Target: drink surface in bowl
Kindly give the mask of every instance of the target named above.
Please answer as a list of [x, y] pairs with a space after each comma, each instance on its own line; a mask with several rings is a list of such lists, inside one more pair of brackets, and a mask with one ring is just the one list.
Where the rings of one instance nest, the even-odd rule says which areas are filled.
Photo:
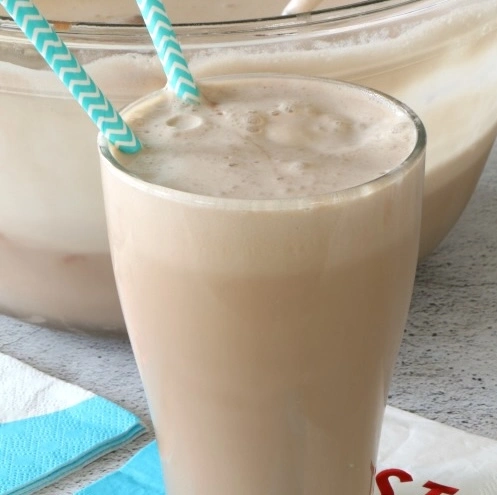
[[147, 395], [161, 453], [168, 493], [175, 495], [198, 493], [209, 495], [270, 493], [289, 495], [343, 493], [370, 495], [380, 429], [390, 380], [409, 307], [419, 245], [424, 159], [424, 130], [419, 120], [402, 105], [370, 90], [328, 80], [293, 77], [254, 75], [207, 79], [198, 84], [205, 100], [197, 107], [178, 102], [167, 90], [150, 95], [125, 109], [123, 115], [143, 143], [143, 152], [124, 156], [100, 138], [101, 164], [110, 243], [117, 284], [132, 345]]
[[[379, 2], [356, 2], [330, 10], [335, 3], [323, 2], [318, 6], [328, 10], [297, 17], [263, 18], [278, 14], [286, 2], [214, 2], [191, 0], [170, 0], [167, 7], [181, 43], [195, 77], [244, 72], [277, 72], [338, 78], [372, 87], [404, 101], [423, 119], [428, 135], [420, 256], [427, 256], [442, 240], [459, 217], [474, 190], [497, 132], [497, 0], [387, 0]], [[50, 326], [94, 330], [124, 330], [124, 325], [112, 273], [95, 143], [97, 131], [17, 28], [0, 19], [0, 207], [0, 312]], [[80, 61], [118, 108], [165, 84], [163, 72], [133, 0], [90, 2], [38, 0], [37, 4], [48, 17], [61, 21], [55, 24]], [[213, 19], [222, 23], [195, 25]], [[230, 21], [245, 17], [259, 20]]]

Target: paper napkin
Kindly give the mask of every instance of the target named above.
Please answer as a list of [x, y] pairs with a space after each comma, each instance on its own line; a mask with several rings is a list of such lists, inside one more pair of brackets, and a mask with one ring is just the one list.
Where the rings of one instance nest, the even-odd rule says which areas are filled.
[[51, 483], [114, 449], [144, 432], [145, 428], [135, 416], [113, 403], [81, 388], [49, 376], [15, 359], [0, 353], [0, 495], [15, 495], [31, 493]]
[[159, 456], [156, 442], [154, 441], [143, 448], [118, 470], [106, 476], [75, 494], [77, 495], [165, 495], [163, 479], [161, 469]]
[[[497, 442], [461, 431], [392, 407], [387, 407], [383, 426], [378, 465], [375, 483], [374, 495], [479, 495], [497, 495]], [[156, 442], [151, 442], [119, 470], [110, 474], [75, 495], [165, 495]]]
[[394, 408], [387, 408], [381, 437], [376, 490], [374, 495], [454, 495], [497, 495], [497, 441], [464, 432], [455, 428]]

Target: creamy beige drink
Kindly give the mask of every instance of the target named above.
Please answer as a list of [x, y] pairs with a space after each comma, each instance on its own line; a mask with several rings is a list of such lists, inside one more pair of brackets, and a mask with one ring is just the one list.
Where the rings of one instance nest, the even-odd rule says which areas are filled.
[[[386, 0], [374, 12], [374, 6], [345, 9], [339, 13], [220, 26], [178, 27], [177, 32], [195, 77], [227, 73], [260, 72], [280, 72], [333, 77], [357, 82], [391, 94], [410, 105], [421, 117], [429, 133], [420, 254], [424, 257], [440, 243], [462, 212], [478, 180], [497, 131], [497, 0], [420, 0], [408, 3]], [[0, 28], [0, 259], [0, 311], [50, 325], [96, 329], [123, 329], [123, 322], [111, 270], [93, 125], [21, 34], [16, 37]], [[163, 73], [146, 31], [106, 27], [104, 31], [58, 23], [74, 52], [117, 108], [165, 84]], [[206, 0], [167, 0], [168, 11], [174, 22], [221, 20], [278, 15], [287, 4], [287, 0], [210, 2]], [[139, 18], [134, 0], [84, 1], [37, 0], [37, 5], [49, 18], [68, 21], [135, 23]], [[333, 7], [339, 0], [324, 0], [317, 8]]]
[[260, 493], [279, 495], [370, 494], [381, 422], [392, 370], [408, 311], [418, 250], [424, 155], [424, 131], [405, 109], [369, 91], [324, 80], [260, 77], [208, 81], [200, 85], [205, 102], [195, 107], [180, 103], [168, 91], [154, 94], [123, 113], [142, 141], [145, 150], [135, 155], [123, 155], [101, 142], [103, 184], [114, 269], [129, 334], [147, 394], [162, 457], [168, 493], [172, 495], [249, 495]]

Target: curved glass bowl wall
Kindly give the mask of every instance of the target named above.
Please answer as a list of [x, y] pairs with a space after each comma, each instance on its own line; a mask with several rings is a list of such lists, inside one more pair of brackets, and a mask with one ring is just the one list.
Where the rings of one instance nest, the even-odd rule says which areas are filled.
[[[428, 131], [428, 144], [420, 257], [426, 256], [440, 243], [457, 220], [473, 193], [497, 133], [497, 0], [378, 0], [294, 17], [193, 25], [177, 25], [176, 30], [195, 77], [242, 72], [282, 72], [331, 77], [356, 82], [387, 93], [409, 104], [422, 118]], [[12, 21], [0, 18], [0, 312], [49, 326], [91, 330], [124, 330], [124, 326], [113, 277], [107, 240], [94, 126]], [[144, 26], [56, 23], [56, 27], [80, 61], [118, 108], [165, 84], [162, 71]]]

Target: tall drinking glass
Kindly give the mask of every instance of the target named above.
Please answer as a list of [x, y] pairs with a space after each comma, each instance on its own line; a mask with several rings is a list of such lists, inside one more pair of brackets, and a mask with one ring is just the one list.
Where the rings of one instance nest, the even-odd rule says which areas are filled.
[[122, 114], [141, 139], [145, 150], [134, 156], [121, 155], [100, 136], [99, 145], [110, 244], [118, 290], [134, 352], [147, 395], [160, 451], [168, 495], [369, 495], [372, 490], [379, 437], [387, 393], [410, 302], [418, 253], [425, 144], [425, 130], [417, 117], [401, 103], [366, 88], [330, 80], [280, 75], [237, 75], [198, 81], [206, 102], [199, 106], [184, 105], [166, 91], [150, 95], [126, 108]]

